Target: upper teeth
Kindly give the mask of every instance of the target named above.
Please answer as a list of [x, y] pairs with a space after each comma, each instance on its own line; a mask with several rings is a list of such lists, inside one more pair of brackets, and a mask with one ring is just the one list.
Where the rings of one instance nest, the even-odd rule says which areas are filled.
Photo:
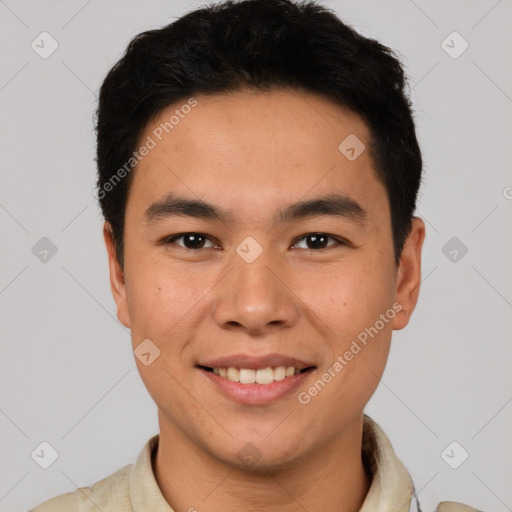
[[276, 368], [269, 367], [257, 370], [251, 369], [240, 369], [232, 367], [226, 368], [214, 368], [212, 372], [231, 381], [246, 384], [268, 384], [273, 382], [274, 380], [279, 381], [296, 374], [300, 373], [300, 369], [292, 366], [288, 367], [281, 366]]

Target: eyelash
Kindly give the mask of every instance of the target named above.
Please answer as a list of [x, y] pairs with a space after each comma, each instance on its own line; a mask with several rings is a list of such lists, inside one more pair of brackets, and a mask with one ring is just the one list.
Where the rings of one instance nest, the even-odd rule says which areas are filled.
[[[292, 245], [296, 245], [300, 241], [309, 236], [316, 235], [320, 235], [325, 236], [329, 239], [334, 240], [337, 244], [332, 244], [322, 248], [316, 249], [311, 249], [307, 248], [301, 250], [315, 251], [317, 252], [326, 250], [335, 247], [345, 246], [349, 247], [352, 245], [348, 241], [338, 237], [336, 237], [327, 233], [319, 232], [311, 232], [303, 235], [299, 238], [295, 240], [298, 240]], [[186, 235], [197, 235], [205, 238], [213, 242], [212, 238], [207, 235], [203, 233], [195, 232], [186, 232], [178, 234], [169, 236], [162, 240], [163, 245], [167, 245], [174, 244], [176, 240], [182, 238]], [[190, 251], [197, 251], [205, 248], [192, 249], [179, 245], [180, 248]], [[208, 247], [205, 249], [211, 249], [215, 247]]]

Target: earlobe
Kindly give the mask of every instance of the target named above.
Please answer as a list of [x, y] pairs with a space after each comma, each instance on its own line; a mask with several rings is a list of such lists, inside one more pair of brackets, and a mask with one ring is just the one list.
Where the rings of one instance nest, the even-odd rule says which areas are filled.
[[425, 236], [425, 225], [423, 220], [418, 217], [413, 217], [411, 231], [406, 241], [401, 255], [396, 284], [395, 301], [401, 305], [401, 309], [395, 317], [393, 321], [393, 329], [398, 330], [403, 329], [408, 323], [411, 315], [417, 303], [421, 281], [421, 256], [423, 244]]
[[108, 222], [104, 222], [103, 234], [108, 256], [109, 269], [111, 290], [117, 307], [117, 316], [119, 320], [125, 327], [130, 328], [130, 324], [128, 306], [126, 299], [126, 290], [124, 274], [123, 270], [120, 265], [116, 254], [114, 238], [111, 226]]

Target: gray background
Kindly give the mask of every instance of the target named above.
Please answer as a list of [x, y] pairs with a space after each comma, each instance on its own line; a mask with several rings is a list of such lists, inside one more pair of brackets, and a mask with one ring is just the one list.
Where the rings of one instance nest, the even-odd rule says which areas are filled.
[[[106, 255], [101, 234], [101, 217], [92, 193], [95, 182], [93, 115], [98, 87], [131, 38], [139, 32], [165, 24], [203, 2], [169, 1], [0, 1], [0, 137], [1, 159], [0, 218], [2, 239], [0, 257], [1, 386], [0, 413], [0, 511], [22, 512], [53, 496], [92, 483], [133, 462], [146, 440], [158, 431], [156, 408], [138, 376], [130, 346], [129, 332], [117, 320], [109, 286]], [[419, 139], [424, 155], [426, 173], [417, 212], [427, 223], [422, 286], [418, 307], [407, 329], [395, 333], [390, 359], [381, 383], [366, 411], [382, 426], [414, 479], [424, 511], [433, 510], [440, 500], [458, 500], [487, 511], [512, 511], [512, 380], [510, 372], [512, 365], [512, 169], [512, 1], [324, 1], [364, 35], [375, 38], [401, 52], [410, 77]], [[60, 456], [46, 471], [30, 457], [43, 440], [50, 443]], [[30, 46], [43, 30], [49, 32], [60, 46], [49, 58], [43, 59]], [[470, 456], [457, 470], [450, 467], [440, 454], [455, 440]], [[455, 59], [447, 54], [441, 43], [455, 30], [470, 44], [467, 50]], [[42, 237], [48, 237], [58, 250], [43, 263], [31, 250]], [[452, 465], [461, 461], [461, 448], [448, 449]], [[452, 262], [454, 247], [442, 248], [455, 236], [458, 261]], [[446, 42], [458, 53], [463, 41], [451, 38]], [[469, 251], [462, 256], [461, 242]]]

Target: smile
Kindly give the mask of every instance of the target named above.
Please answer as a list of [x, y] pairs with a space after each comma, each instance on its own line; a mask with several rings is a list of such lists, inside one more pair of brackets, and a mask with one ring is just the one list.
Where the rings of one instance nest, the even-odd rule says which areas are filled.
[[256, 384], [263, 385], [270, 384], [275, 381], [281, 381], [307, 371], [313, 367], [301, 369], [291, 366], [287, 366], [267, 367], [259, 369], [254, 369], [230, 367], [226, 368], [211, 368], [202, 366], [202, 368], [232, 382], [244, 384]]
[[231, 367], [213, 367], [197, 366], [198, 370], [205, 376], [209, 385], [213, 390], [231, 401], [245, 405], [268, 405], [290, 396], [301, 388], [306, 386], [306, 381], [317, 368], [313, 366], [300, 370], [295, 367], [268, 367], [257, 369], [251, 369]]

